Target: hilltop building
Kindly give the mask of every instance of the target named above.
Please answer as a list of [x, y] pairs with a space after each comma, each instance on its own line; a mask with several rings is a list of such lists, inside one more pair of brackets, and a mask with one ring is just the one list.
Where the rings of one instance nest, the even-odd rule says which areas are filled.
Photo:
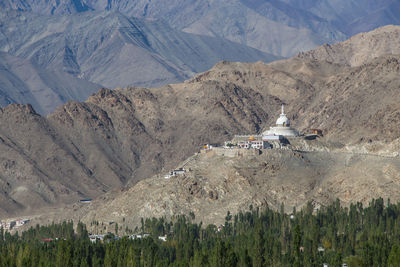
[[[262, 153], [261, 150], [268, 149], [285, 149], [290, 143], [291, 138], [300, 136], [299, 132], [295, 129], [291, 127], [290, 122], [284, 111], [284, 106], [282, 105], [281, 113], [275, 124], [277, 125], [271, 127], [259, 135], [235, 135], [232, 140], [226, 141], [222, 148], [218, 145], [205, 144], [203, 147], [202, 153], [206, 153], [212, 150], [218, 155], [233, 157], [248, 155], [258, 155]], [[163, 176], [167, 179], [181, 173], [175, 173], [176, 169], [172, 172]], [[321, 134], [322, 130], [315, 129], [316, 134]]]
[[272, 126], [269, 130], [267, 130], [262, 133], [263, 137], [263, 139], [268, 140], [273, 140], [277, 138], [272, 136], [294, 137], [299, 136], [299, 132], [294, 129], [290, 127], [290, 120], [289, 120], [284, 112], [284, 105], [282, 105], [282, 110], [280, 116], [277, 120], [276, 122], [276, 126]]
[[186, 171], [186, 169], [184, 168], [178, 168], [180, 169], [176, 169], [170, 172], [165, 175], [164, 176], [165, 179], [168, 179], [172, 177], [176, 177], [175, 176], [184, 174]]

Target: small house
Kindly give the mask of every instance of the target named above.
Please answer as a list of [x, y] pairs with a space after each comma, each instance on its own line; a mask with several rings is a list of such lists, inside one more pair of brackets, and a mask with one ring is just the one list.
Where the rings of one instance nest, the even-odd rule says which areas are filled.
[[5, 230], [10, 230], [16, 225], [16, 221], [9, 221], [11, 222], [6, 222], [3, 226]]
[[263, 141], [261, 140], [255, 140], [251, 141], [251, 148], [258, 149], [263, 149], [264, 147]]
[[221, 145], [215, 144], [204, 144], [203, 147], [204, 150], [211, 150], [213, 148], [218, 147]]
[[92, 243], [97, 243], [95, 242], [99, 241], [103, 242], [104, 240], [104, 235], [90, 235], [89, 238]]
[[176, 169], [172, 172], [176, 175], [180, 175], [185, 173], [186, 171], [186, 169], [182, 168], [178, 168], [180, 169]]
[[242, 142], [238, 142], [237, 146], [240, 148], [249, 149], [251, 146], [250, 142], [246, 141], [240, 141]]
[[320, 129], [311, 129], [312, 134], [319, 135], [319, 136], [323, 136], [323, 131]]
[[129, 236], [129, 239], [133, 239], [132, 240], [136, 239], [140, 239], [145, 238], [150, 236], [150, 234], [146, 233], [145, 234], [141, 235], [143, 234], [138, 234]]
[[92, 243], [96, 243], [97, 241], [97, 235], [90, 235], [89, 238]]
[[31, 220], [27, 219], [19, 219], [21, 220], [16, 220], [16, 227], [19, 227], [25, 224]]

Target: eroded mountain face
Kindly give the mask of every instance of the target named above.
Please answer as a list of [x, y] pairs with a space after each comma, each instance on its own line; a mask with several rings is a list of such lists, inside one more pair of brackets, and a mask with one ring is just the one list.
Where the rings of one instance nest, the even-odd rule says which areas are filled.
[[181, 82], [199, 72], [207, 70], [220, 60], [253, 62], [261, 60], [268, 62], [277, 58], [261, 51], [216, 37], [201, 36], [182, 32], [171, 28], [165, 23], [127, 17], [117, 12], [92, 12], [66, 16], [46, 16], [16, 11], [8, 11], [1, 9], [0, 14], [0, 91], [0, 104], [16, 103], [23, 104], [31, 103], [37, 112], [44, 115], [51, 113], [57, 107], [70, 100], [82, 101], [102, 87], [113, 88], [117, 87], [138, 86], [156, 87], [172, 83]]
[[[54, 111], [56, 107], [70, 100], [82, 101], [102, 87], [111, 88], [133, 86], [155, 87], [181, 82], [200, 72], [205, 71], [221, 60], [249, 62], [262, 61], [267, 62], [310, 50], [321, 44], [342, 41], [359, 32], [368, 31], [387, 24], [400, 24], [398, 13], [400, 9], [398, 1], [392, 0], [379, 1], [365, 0], [360, 1], [328, 0], [319, 1], [263, 0], [172, 1], [148, 0], [131, 1], [123, 0], [112, 1], [70, 0], [57, 1], [39, 0], [0, 1], [0, 52], [0, 82], [0, 105], [4, 106], [10, 103], [31, 104], [39, 114], [46, 115]], [[317, 54], [327, 59], [337, 50], [326, 44]], [[334, 56], [339, 61], [349, 60], [352, 65], [363, 61], [358, 56], [348, 58], [345, 54]], [[351, 49], [358, 49], [358, 45], [346, 48], [351, 54]]]
[[373, 0], [322, 0], [318, 1], [276, 0], [272, 1], [264, 0], [218, 0], [214, 1], [176, 0], [167, 2], [162, 0], [118, 0], [114, 1], [96, 0], [34, 1], [30, 0], [18, 1], [7, 0], [0, 3], [2, 7], [49, 15], [73, 14], [94, 11], [118, 11], [130, 17], [152, 19], [165, 21], [173, 28], [187, 32], [204, 35], [225, 38], [270, 53], [286, 57], [292, 56], [302, 51], [306, 51], [324, 43], [329, 43], [341, 41], [357, 33], [370, 31], [378, 27], [390, 24], [400, 24], [399, 16], [400, 4], [395, 0], [383, 0], [378, 2]]
[[[168, 171], [193, 154], [205, 143], [221, 143], [236, 134], [258, 133], [274, 124], [282, 103], [286, 104], [286, 112], [294, 127], [303, 132], [315, 127], [324, 130], [324, 141], [338, 143], [342, 147], [357, 147], [361, 150], [368, 146], [375, 154], [384, 149], [390, 152], [398, 151], [400, 130], [397, 126], [400, 118], [399, 110], [400, 60], [399, 56], [375, 49], [376, 58], [366, 59], [362, 65], [352, 67], [348, 65], [329, 62], [322, 60], [297, 57], [287, 60], [271, 63], [240, 63], [220, 62], [210, 70], [182, 83], [156, 88], [146, 88], [132, 87], [114, 90], [102, 89], [84, 102], [68, 102], [46, 117], [39, 116], [30, 106], [11, 105], [0, 110], [0, 138], [1, 163], [0, 167], [1, 197], [8, 205], [2, 206], [2, 215], [32, 213], [40, 207], [58, 206], [85, 197], [96, 197], [111, 189], [126, 185], [133, 185], [143, 179], [158, 173]], [[366, 46], [365, 53], [372, 52]], [[395, 26], [392, 31], [400, 31]]]

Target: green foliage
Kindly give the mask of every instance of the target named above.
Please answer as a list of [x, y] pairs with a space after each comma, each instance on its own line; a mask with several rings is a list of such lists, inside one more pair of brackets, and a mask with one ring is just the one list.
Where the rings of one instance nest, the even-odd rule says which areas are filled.
[[[191, 214], [189, 218], [181, 215], [173, 217], [171, 221], [167, 221], [163, 218], [142, 219], [140, 228], [136, 228], [136, 233], [150, 233], [149, 237], [132, 240], [126, 237], [118, 240], [111, 232], [106, 236], [104, 243], [91, 243], [88, 239], [88, 233], [84, 224], [79, 221], [74, 231], [73, 222], [67, 222], [45, 226], [37, 226], [22, 233], [13, 235], [0, 229], [0, 266], [171, 266], [321, 266], [325, 262], [332, 266], [340, 266], [345, 263], [352, 267], [363, 266], [400, 266], [400, 204], [395, 205], [388, 202], [386, 207], [382, 199], [373, 200], [365, 209], [360, 202], [345, 208], [341, 206], [339, 201], [315, 211], [311, 202], [300, 211], [293, 210], [293, 218], [284, 213], [282, 209], [278, 212], [266, 208], [262, 210], [252, 208], [248, 211], [233, 215], [228, 211], [223, 226], [209, 225], [205, 227], [201, 224], [194, 223], [195, 215]], [[167, 235], [167, 241], [163, 242], [157, 237]], [[50, 242], [46, 242], [41, 239], [54, 239]], [[116, 235], [119, 228], [116, 223]], [[99, 225], [98, 221], [91, 224]]]

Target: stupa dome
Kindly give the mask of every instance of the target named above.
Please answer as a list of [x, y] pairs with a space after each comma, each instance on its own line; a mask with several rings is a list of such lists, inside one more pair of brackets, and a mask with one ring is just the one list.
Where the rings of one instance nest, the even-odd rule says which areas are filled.
[[279, 135], [284, 136], [299, 136], [299, 133], [294, 129], [290, 127], [290, 122], [285, 113], [284, 112], [284, 107], [282, 104], [282, 110], [280, 115], [276, 122], [276, 126], [272, 127], [270, 127], [270, 129], [263, 132], [263, 136], [275, 136]]
[[281, 126], [290, 126], [290, 122], [288, 118], [287, 118], [285, 114], [280, 114], [280, 117], [277, 119], [276, 124], [276, 125]]

